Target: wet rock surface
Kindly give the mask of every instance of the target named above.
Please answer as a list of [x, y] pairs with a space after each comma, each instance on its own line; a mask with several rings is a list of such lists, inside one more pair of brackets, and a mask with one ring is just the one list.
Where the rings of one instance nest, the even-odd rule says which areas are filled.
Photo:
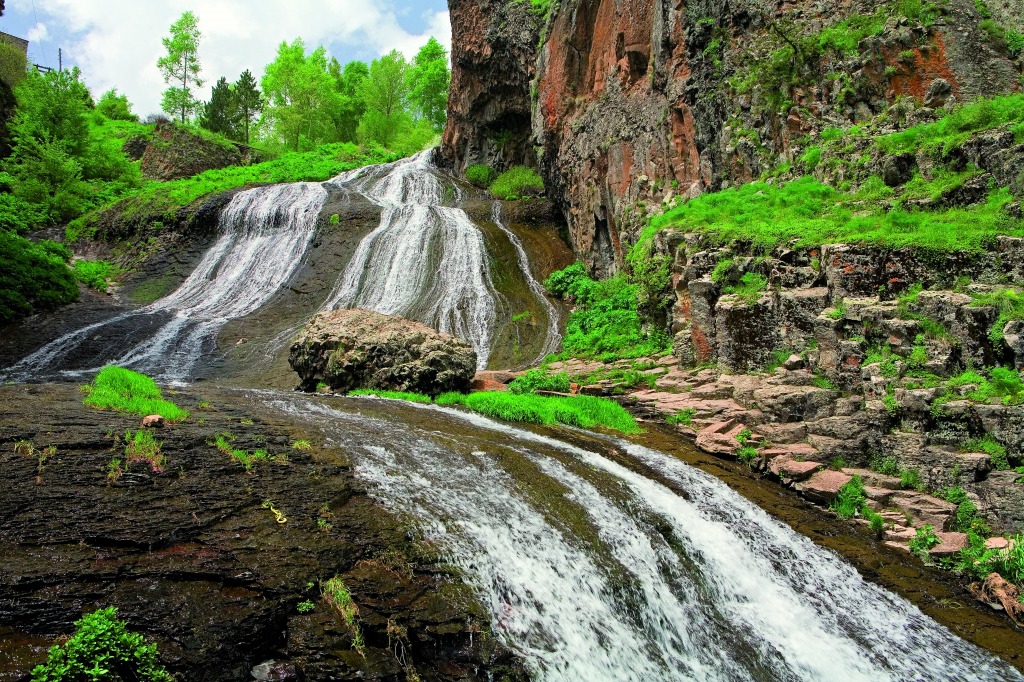
[[467, 389], [476, 371], [476, 353], [469, 344], [453, 336], [436, 331], [425, 325], [402, 318], [359, 309], [320, 312], [296, 337], [291, 347], [289, 362], [301, 378], [300, 389], [313, 391], [321, 381], [334, 391], [346, 391], [361, 387], [424, 393], [430, 395]]
[[[517, 675], [510, 661], [479, 633], [487, 616], [428, 546], [408, 541], [408, 527], [371, 500], [353, 479], [347, 455], [271, 414], [261, 414], [250, 395], [206, 387], [167, 396], [193, 411], [193, 418], [156, 433], [168, 462], [160, 473], [138, 463], [114, 477], [110, 461], [124, 454], [123, 433], [139, 424], [135, 416], [84, 408], [76, 386], [47, 384], [0, 387], [0, 474], [3, 478], [0, 581], [0, 680], [22, 680], [59, 636], [69, 634], [80, 615], [113, 604], [131, 627], [158, 643], [163, 662], [183, 680], [245, 680], [259, 664], [275, 661], [262, 670], [273, 680], [292, 670], [308, 679], [403, 679], [412, 671], [425, 680], [486, 679], [489, 669]], [[319, 598], [319, 581], [341, 575], [359, 608], [359, 626], [366, 644], [362, 654], [353, 649], [353, 627]], [[271, 458], [247, 471], [240, 462], [209, 444], [217, 434], [231, 434], [235, 449], [266, 449]], [[31, 454], [13, 447], [18, 440], [34, 443]], [[310, 449], [291, 448], [296, 439], [310, 439]], [[308, 599], [315, 607], [300, 614], [297, 606]]]

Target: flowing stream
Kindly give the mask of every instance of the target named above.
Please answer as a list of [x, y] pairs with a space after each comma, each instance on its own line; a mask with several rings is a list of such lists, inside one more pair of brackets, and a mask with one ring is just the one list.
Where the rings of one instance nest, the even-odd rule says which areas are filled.
[[[166, 382], [182, 383], [195, 376], [195, 368], [214, 353], [218, 335], [226, 324], [272, 304], [276, 294], [289, 284], [312, 245], [322, 211], [331, 191], [359, 196], [381, 208], [380, 224], [359, 243], [353, 256], [318, 309], [361, 307], [388, 314], [399, 314], [470, 341], [477, 353], [479, 369], [486, 367], [502, 327], [513, 313], [492, 282], [492, 260], [484, 234], [463, 209], [452, 206], [460, 197], [458, 186], [431, 164], [432, 150], [394, 163], [368, 167], [344, 173], [326, 183], [294, 183], [257, 188], [237, 193], [220, 216], [219, 235], [190, 276], [172, 293], [147, 306], [77, 329], [43, 346], [4, 372], [6, 378], [21, 380], [57, 376], [78, 376], [110, 362], [149, 373]], [[560, 342], [557, 312], [532, 274], [523, 244], [500, 220], [500, 205], [495, 201], [492, 219], [516, 252], [516, 262], [507, 268], [515, 270], [546, 316], [539, 358], [555, 350]], [[281, 353], [297, 326], [279, 331], [266, 345], [268, 354]]]
[[[273, 408], [318, 425], [330, 440], [353, 454], [357, 473], [381, 502], [409, 518], [461, 568], [490, 611], [494, 633], [524, 657], [534, 679], [547, 681], [754, 680], [865, 682], [1024, 680], [1015, 669], [955, 636], [900, 597], [864, 581], [848, 563], [779, 522], [711, 476], [667, 455], [616, 439], [590, 439], [601, 447], [582, 447], [464, 412], [430, 406], [365, 409], [366, 400], [335, 408], [314, 399], [264, 397]], [[624, 466], [608, 454], [612, 449], [651, 468], [676, 490]]]

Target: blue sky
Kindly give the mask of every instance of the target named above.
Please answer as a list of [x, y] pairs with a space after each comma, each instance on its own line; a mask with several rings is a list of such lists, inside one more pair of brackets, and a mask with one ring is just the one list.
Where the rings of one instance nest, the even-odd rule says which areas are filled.
[[56, 68], [58, 47], [64, 50], [64, 66], [78, 66], [95, 96], [114, 86], [128, 95], [136, 113], [143, 116], [159, 111], [159, 100], [165, 85], [155, 65], [163, 50], [160, 40], [183, 11], [192, 10], [199, 18], [202, 37], [199, 54], [207, 84], [202, 95], [207, 97], [210, 85], [221, 75], [233, 80], [247, 67], [259, 78], [265, 65], [272, 60], [280, 42], [302, 37], [308, 46], [323, 45], [342, 62], [354, 59], [368, 60], [397, 48], [410, 57], [431, 35], [450, 46], [450, 29], [446, 0], [7, 0], [5, 14], [0, 20], [0, 31], [30, 39], [29, 57], [32, 62]]

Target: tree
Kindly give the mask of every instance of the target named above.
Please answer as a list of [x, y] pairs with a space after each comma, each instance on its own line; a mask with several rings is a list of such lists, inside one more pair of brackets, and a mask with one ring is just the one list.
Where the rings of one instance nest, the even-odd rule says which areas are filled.
[[170, 28], [170, 34], [161, 40], [168, 54], [159, 59], [157, 63], [163, 75], [165, 82], [176, 84], [164, 91], [161, 107], [164, 111], [172, 116], [179, 115], [182, 123], [197, 110], [199, 103], [193, 92], [194, 88], [201, 87], [204, 81], [200, 79], [201, 67], [197, 57], [198, 44], [201, 34], [198, 28], [197, 18], [193, 12], [187, 10]]
[[408, 94], [407, 74], [408, 65], [401, 53], [394, 51], [372, 61], [366, 78], [362, 81], [360, 92], [365, 103], [366, 110], [360, 122], [360, 134], [365, 138], [387, 147], [394, 142], [400, 129], [409, 123], [409, 116], [405, 108]]
[[279, 138], [294, 149], [299, 151], [304, 139], [310, 146], [325, 141], [330, 137], [331, 128], [329, 112], [337, 105], [337, 95], [328, 67], [325, 47], [320, 46], [307, 56], [302, 38], [297, 38], [290, 44], [283, 42], [279, 47], [276, 60], [266, 67], [261, 84], [268, 103], [265, 113]]
[[233, 86], [227, 82], [226, 78], [221, 77], [213, 87], [210, 100], [203, 108], [200, 118], [200, 126], [214, 132], [219, 133], [235, 140], [239, 136], [241, 124], [241, 115]]
[[409, 71], [409, 98], [421, 116], [429, 121], [437, 132], [441, 132], [446, 122], [446, 114], [448, 91], [451, 77], [446, 49], [432, 36], [427, 43], [419, 50]]
[[366, 109], [361, 92], [362, 84], [370, 71], [363, 61], [350, 61], [342, 68], [338, 61], [332, 57], [328, 69], [335, 83], [335, 89], [338, 96], [336, 105], [331, 114], [335, 129], [335, 141], [356, 142], [359, 122]]
[[256, 116], [263, 108], [262, 96], [256, 81], [251, 72], [247, 69], [240, 76], [234, 87], [234, 94], [240, 118], [244, 128], [244, 142], [248, 146], [250, 138], [250, 125]]
[[138, 117], [131, 111], [132, 107], [126, 95], [118, 95], [115, 87], [102, 94], [95, 108], [105, 116], [113, 120], [138, 121]]

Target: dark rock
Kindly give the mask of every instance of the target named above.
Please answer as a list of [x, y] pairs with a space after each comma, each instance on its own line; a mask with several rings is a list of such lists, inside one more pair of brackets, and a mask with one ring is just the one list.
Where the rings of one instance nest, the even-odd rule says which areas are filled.
[[294, 665], [286, 663], [280, 663], [272, 660], [260, 664], [254, 667], [251, 672], [252, 678], [260, 682], [301, 682], [304, 678], [298, 668]]
[[909, 181], [913, 176], [913, 172], [916, 166], [916, 157], [910, 153], [886, 156], [882, 161], [882, 166], [881, 170], [884, 183], [890, 187], [894, 187], [902, 185]]
[[235, 145], [224, 146], [204, 139], [183, 127], [170, 123], [159, 124], [142, 157], [141, 166], [143, 175], [148, 178], [160, 180], [170, 180], [190, 177], [207, 170], [222, 168], [241, 163], [243, 155]]
[[300, 376], [302, 390], [313, 391], [319, 382], [325, 382], [333, 390], [342, 392], [362, 387], [417, 392], [433, 395], [448, 391], [463, 391], [468, 389], [476, 370], [476, 353], [469, 344], [453, 336], [436, 331], [425, 325], [402, 318], [359, 309], [321, 312], [296, 336], [288, 358], [292, 367]]
[[129, 159], [133, 161], [138, 161], [142, 159], [149, 144], [149, 140], [146, 136], [136, 135], [127, 139], [122, 146], [122, 150]]
[[932, 108], [942, 107], [949, 98], [953, 91], [949, 82], [943, 78], [939, 78], [932, 81], [929, 85], [923, 101], [924, 106]]

